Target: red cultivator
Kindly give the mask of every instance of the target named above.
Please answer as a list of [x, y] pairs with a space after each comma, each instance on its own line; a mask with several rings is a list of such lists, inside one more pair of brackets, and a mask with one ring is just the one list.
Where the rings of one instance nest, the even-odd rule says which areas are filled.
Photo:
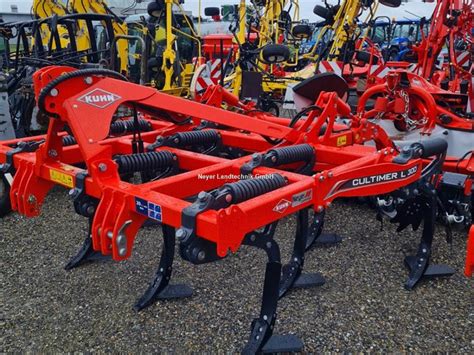
[[[218, 86], [209, 88], [203, 98], [207, 105], [167, 95], [150, 88], [124, 82], [120, 74], [103, 70], [79, 70], [63, 67], [48, 67], [37, 72], [34, 77], [38, 106], [51, 117], [47, 135], [28, 139], [0, 142], [1, 177], [8, 189], [12, 209], [28, 217], [38, 215], [45, 197], [54, 184], [70, 188], [76, 212], [90, 219], [90, 230], [81, 250], [67, 265], [68, 270], [99, 254], [109, 255], [118, 262], [131, 256], [136, 234], [146, 220], [161, 223], [164, 241], [162, 256], [156, 276], [135, 307], [138, 311], [159, 299], [186, 297], [192, 292], [187, 286], [169, 285], [176, 239], [181, 257], [195, 264], [217, 261], [236, 251], [243, 244], [266, 250], [267, 260], [260, 316], [253, 321], [250, 338], [243, 352], [300, 350], [302, 345], [297, 339], [272, 336], [278, 300], [292, 288], [321, 285], [325, 280], [318, 274], [303, 274], [305, 252], [320, 235], [325, 211], [335, 198], [383, 195], [396, 201], [397, 214], [393, 222], [400, 222], [399, 230], [411, 225], [417, 229], [423, 221], [423, 231], [417, 254], [406, 259], [410, 272], [405, 287], [410, 290], [423, 276], [452, 273], [449, 269], [429, 265], [437, 204], [434, 186], [445, 156], [446, 142], [438, 139], [412, 144], [398, 153], [381, 129], [366, 120], [353, 120], [353, 127], [340, 128], [334, 121], [337, 115], [350, 114], [350, 108], [334, 93], [321, 92], [316, 103], [305, 110], [307, 117], [298, 116], [290, 122], [250, 109]], [[282, 266], [279, 248], [273, 237], [279, 220], [294, 213], [298, 215], [292, 256], [288, 264]], [[214, 106], [224, 103], [235, 107], [235, 113]], [[374, 139], [378, 149], [359, 144]], [[2, 214], [9, 208], [7, 201], [2, 204]], [[432, 159], [423, 169], [423, 157]], [[309, 209], [316, 211], [310, 220]]]

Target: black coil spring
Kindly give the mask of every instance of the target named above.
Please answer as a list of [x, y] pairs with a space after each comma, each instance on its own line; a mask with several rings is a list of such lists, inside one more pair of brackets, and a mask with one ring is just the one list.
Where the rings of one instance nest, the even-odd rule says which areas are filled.
[[[135, 126], [133, 120], [126, 120], [124, 121], [120, 120], [112, 123], [111, 126], [110, 133], [116, 135], [128, 133], [133, 131]], [[141, 119], [137, 122], [139, 123], [139, 128], [140, 132], [150, 131], [152, 127], [150, 122], [146, 120]], [[69, 146], [73, 145], [77, 143], [74, 137], [70, 135], [62, 137], [63, 146]]]
[[[133, 132], [135, 128], [134, 122], [133, 118], [128, 120], [118, 120], [114, 122], [111, 124], [110, 133], [115, 135], [119, 134], [123, 134], [131, 132]], [[151, 129], [151, 123], [148, 121], [143, 119], [139, 119], [138, 122], [138, 127], [140, 132], [144, 132], [152, 130]]]
[[266, 157], [274, 157], [277, 159], [274, 161], [275, 165], [280, 165], [293, 163], [303, 161], [311, 161], [314, 156], [314, 150], [311, 145], [307, 144], [299, 144], [299, 145], [277, 148], [270, 150], [266, 155]]
[[173, 135], [172, 139], [174, 142], [177, 138], [179, 140], [178, 144], [182, 146], [188, 146], [202, 144], [217, 143], [220, 139], [220, 134], [215, 130], [202, 130], [198, 131], [194, 131], [178, 133]]
[[232, 203], [239, 203], [274, 190], [281, 187], [285, 186], [286, 182], [285, 178], [281, 175], [276, 173], [261, 176], [258, 178], [243, 180], [236, 182], [223, 185], [229, 192], [232, 197]]
[[65, 135], [62, 139], [63, 146], [69, 146], [74, 145], [76, 144], [76, 140], [75, 140], [74, 136], [68, 135], [66, 137]]
[[123, 155], [114, 157], [114, 160], [117, 164], [119, 173], [128, 173], [149, 171], [158, 170], [171, 167], [176, 163], [176, 156], [172, 153], [168, 151], [160, 151], [158, 152], [152, 152], [142, 153], [127, 155]]

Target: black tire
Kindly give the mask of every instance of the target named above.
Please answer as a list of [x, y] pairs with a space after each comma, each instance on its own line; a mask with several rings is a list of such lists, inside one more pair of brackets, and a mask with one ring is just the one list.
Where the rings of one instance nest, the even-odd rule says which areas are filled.
[[165, 5], [164, 0], [155, 0], [157, 1], [150, 2], [147, 7], [147, 13], [152, 17], [158, 17], [160, 12], [165, 10]]
[[270, 103], [266, 103], [263, 108], [264, 111], [269, 113], [273, 115], [274, 116], [279, 117], [279, 108], [277, 104], [273, 102], [268, 102]]
[[388, 57], [388, 61], [397, 61], [399, 60], [398, 56], [399, 56], [398, 52], [399, 53], [398, 49], [394, 48], [390, 50]]
[[395, 8], [400, 6], [401, 4], [401, 0], [380, 0], [380, 3], [385, 6]]
[[205, 17], [206, 16], [212, 17], [216, 16], [220, 16], [220, 9], [217, 7], [206, 7], [204, 10]]
[[332, 18], [333, 17], [332, 12], [330, 9], [324, 6], [320, 5], [316, 5], [313, 10], [313, 13], [318, 16], [328, 21], [330, 21]]
[[255, 6], [260, 7], [266, 6], [267, 0], [254, 0], [253, 2]]
[[277, 44], [271, 44], [266, 46], [262, 49], [261, 54], [263, 61], [269, 64], [273, 64], [280, 63], [284, 62], [288, 60], [290, 56], [290, 52], [289, 48], [283, 45]]
[[305, 24], [298, 24], [293, 27], [292, 32], [293, 37], [297, 38], [298, 39], [303, 39], [311, 37], [312, 33], [311, 27], [309, 25]]
[[[364, 51], [357, 51], [356, 55], [356, 59], [366, 64], [367, 64], [370, 62], [371, 58], [371, 53]], [[374, 56], [372, 58], [372, 64], [378, 64], [378, 57]]]
[[10, 191], [10, 186], [8, 182], [3, 174], [1, 174], [0, 177], [0, 217], [4, 217], [6, 215], [11, 212]]

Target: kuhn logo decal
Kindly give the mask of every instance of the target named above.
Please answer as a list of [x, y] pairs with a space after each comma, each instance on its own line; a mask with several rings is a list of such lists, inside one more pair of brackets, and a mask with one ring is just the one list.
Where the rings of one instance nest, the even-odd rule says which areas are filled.
[[95, 89], [81, 97], [77, 100], [82, 102], [93, 106], [102, 109], [110, 105], [117, 100], [121, 99], [121, 97], [115, 94], [106, 91], [101, 89]]
[[279, 213], [283, 213], [287, 208], [291, 206], [291, 202], [285, 199], [283, 199], [278, 202], [278, 203], [273, 209], [273, 211]]

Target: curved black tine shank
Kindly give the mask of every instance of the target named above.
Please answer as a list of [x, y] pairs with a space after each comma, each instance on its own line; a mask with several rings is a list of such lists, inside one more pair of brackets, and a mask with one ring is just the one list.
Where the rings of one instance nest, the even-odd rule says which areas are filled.
[[180, 284], [181, 285], [171, 285], [169, 284], [172, 272], [172, 266], [174, 258], [175, 246], [175, 229], [166, 225], [162, 225], [163, 235], [163, 247], [159, 267], [152, 281], [146, 291], [134, 306], [135, 311], [139, 311], [149, 306], [159, 299], [164, 299], [183, 298], [192, 296], [193, 291], [189, 286]]

